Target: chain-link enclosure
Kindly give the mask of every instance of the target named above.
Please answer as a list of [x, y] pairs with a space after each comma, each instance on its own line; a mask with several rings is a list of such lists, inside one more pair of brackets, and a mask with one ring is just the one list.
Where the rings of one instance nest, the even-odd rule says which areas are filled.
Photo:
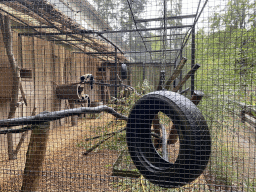
[[255, 1], [247, 0], [119, 0], [4, 0], [0, 2], [0, 176], [0, 191], [190, 191], [256, 191], [255, 159], [256, 155], [255, 141], [256, 115], [256, 65], [254, 60], [256, 44], [256, 10]]

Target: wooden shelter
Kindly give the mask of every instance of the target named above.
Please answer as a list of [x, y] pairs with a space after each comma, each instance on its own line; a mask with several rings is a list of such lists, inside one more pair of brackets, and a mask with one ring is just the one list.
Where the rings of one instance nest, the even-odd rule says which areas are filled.
[[[89, 73], [93, 75], [96, 81], [104, 83], [115, 83], [120, 72], [120, 64], [128, 61], [123, 54], [121, 48], [110, 39], [106, 38], [101, 31], [110, 28], [98, 15], [95, 9], [86, 1], [81, 7], [75, 6], [75, 1], [65, 0], [19, 0], [15, 1], [0, 1], [0, 14], [7, 15], [11, 19], [11, 23], [13, 43], [13, 53], [18, 65], [20, 69], [21, 82], [26, 98], [27, 105], [24, 104], [21, 93], [19, 93], [19, 105], [14, 116], [18, 117], [31, 115], [33, 112], [37, 114], [43, 111], [54, 111], [61, 110], [76, 106], [81, 104], [74, 103], [71, 105], [66, 98], [57, 97], [56, 92], [56, 87], [63, 85], [69, 85], [79, 83], [81, 75]], [[1, 54], [0, 61], [0, 118], [6, 119], [9, 111], [8, 107], [10, 102], [12, 86], [12, 73], [3, 40], [3, 35], [0, 33], [0, 50]], [[110, 99], [111, 94], [114, 95], [114, 88], [100, 85], [95, 85], [93, 90], [89, 85], [84, 85], [83, 93], [89, 95], [92, 101], [106, 101]], [[54, 127], [65, 122], [63, 120], [55, 123]], [[80, 12], [84, 13], [79, 15]]]

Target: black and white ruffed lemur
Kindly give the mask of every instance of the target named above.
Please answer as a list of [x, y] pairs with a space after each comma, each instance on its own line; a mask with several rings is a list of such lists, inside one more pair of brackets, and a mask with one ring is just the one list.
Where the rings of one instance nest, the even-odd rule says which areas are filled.
[[82, 75], [80, 78], [80, 82], [81, 81], [80, 83], [88, 82], [89, 82], [89, 83], [91, 87], [92, 90], [93, 88], [94, 78], [92, 74], [84, 74], [86, 75]]
[[90, 107], [91, 101], [90, 103], [90, 98], [88, 94], [87, 94], [83, 96], [82, 96], [81, 100], [82, 102], [87, 100], [88, 102], [88, 107]]

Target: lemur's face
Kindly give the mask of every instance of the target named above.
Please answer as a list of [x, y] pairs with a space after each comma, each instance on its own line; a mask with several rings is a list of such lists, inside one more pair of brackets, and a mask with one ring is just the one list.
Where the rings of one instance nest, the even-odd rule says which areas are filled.
[[88, 81], [92, 79], [93, 78], [92, 74], [86, 74], [80, 77], [81, 82]]

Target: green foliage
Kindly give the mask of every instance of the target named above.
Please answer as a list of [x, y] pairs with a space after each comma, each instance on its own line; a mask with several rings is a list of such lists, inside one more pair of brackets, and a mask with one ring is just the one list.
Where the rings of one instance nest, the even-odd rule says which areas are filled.
[[249, 132], [245, 125], [234, 115], [241, 111], [241, 107], [230, 101], [234, 101], [247, 104], [247, 105], [256, 106], [256, 80], [255, 76], [256, 70], [255, 52], [256, 48], [256, 41], [255, 11], [252, 1], [244, 0], [230, 0], [223, 10], [221, 7], [215, 7], [216, 12], [213, 13], [209, 19], [211, 25], [211, 29], [207, 31], [203, 29], [199, 30], [196, 35], [196, 62], [201, 64], [201, 68], [196, 72], [196, 89], [203, 90], [205, 97], [199, 106], [208, 122], [212, 137], [212, 155], [210, 165], [211, 174], [214, 178], [215, 184], [219, 184], [225, 186], [229, 186], [251, 190], [255, 180], [245, 174], [249, 172], [249, 165], [239, 159], [242, 158], [249, 159], [248, 153], [244, 151], [246, 147], [240, 148], [238, 140], [246, 139], [252, 146], [256, 136], [247, 132]]
[[136, 87], [137, 93], [141, 94], [145, 94], [151, 92], [153, 90], [153, 86], [151, 85], [150, 84], [148, 80], [146, 78], [140, 86], [140, 83], [138, 83], [138, 85]]
[[255, 105], [256, 97], [252, 90], [255, 89], [256, 83], [256, 79], [254, 75], [256, 71], [255, 52], [256, 47], [255, 38], [256, 36], [255, 27], [248, 30], [244, 29], [238, 29], [230, 31], [225, 31], [225, 30], [208, 34], [201, 30], [197, 35], [197, 51], [198, 53], [197, 58], [199, 63], [203, 63], [202, 67], [197, 73], [197, 86], [206, 91], [210, 96], [228, 96], [235, 100], [243, 101], [249, 105]]
[[149, 82], [146, 78], [141, 84], [139, 82], [135, 88], [135, 91], [124, 89], [119, 93], [118, 99], [113, 97], [113, 98], [110, 103], [110, 105], [114, 105], [113, 107], [118, 111], [123, 114], [128, 116], [135, 102], [143, 95], [152, 91], [153, 91], [153, 87]]
[[101, 149], [105, 149], [114, 150], [120, 151], [125, 149], [127, 148], [126, 139], [126, 132], [122, 132], [122, 133], [117, 134], [113, 136], [110, 140], [106, 141], [105, 144], [100, 146]]

